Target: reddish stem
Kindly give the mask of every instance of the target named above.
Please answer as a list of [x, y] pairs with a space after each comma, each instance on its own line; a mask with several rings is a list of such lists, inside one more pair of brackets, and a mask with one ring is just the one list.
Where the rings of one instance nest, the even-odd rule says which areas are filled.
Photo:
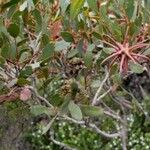
[[124, 73], [126, 74], [128, 70], [128, 58], [125, 58], [124, 63]]
[[118, 48], [114, 45], [108, 42], [103, 40], [102, 42], [110, 46], [115, 49], [116, 49]]
[[142, 43], [144, 44], [137, 44], [130, 47], [129, 46], [129, 51], [133, 51], [137, 49], [142, 48], [150, 45], [148, 44]]
[[109, 56], [105, 59], [102, 61], [102, 64], [109, 60], [110, 59], [120, 54], [120, 50], [119, 52], [113, 53], [113, 54]]
[[136, 63], [135, 59], [132, 57], [128, 51], [124, 51], [125, 54], [135, 63]]
[[150, 58], [149, 58], [146, 56], [139, 54], [131, 53], [131, 55], [139, 57], [146, 59], [150, 61]]
[[114, 63], [118, 57], [119, 56], [115, 56], [113, 60], [111, 62], [109, 66], [110, 69]]
[[123, 54], [122, 58], [121, 56], [120, 67], [120, 71], [122, 74], [123, 70], [123, 66], [125, 58], [125, 54]]
[[116, 40], [111, 37], [108, 35], [103, 35], [109, 38], [114, 44], [116, 44]]

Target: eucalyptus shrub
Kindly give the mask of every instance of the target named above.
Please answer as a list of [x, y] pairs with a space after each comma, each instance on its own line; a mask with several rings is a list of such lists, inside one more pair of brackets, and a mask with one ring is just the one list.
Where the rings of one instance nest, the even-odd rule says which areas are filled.
[[[107, 149], [116, 146], [116, 149], [121, 149], [126, 150], [136, 144], [135, 140], [130, 138], [130, 125], [128, 118], [135, 114], [141, 115], [145, 118], [149, 118], [149, 90], [145, 89], [144, 82], [133, 82], [131, 87], [136, 89], [131, 90], [124, 86], [123, 81], [135, 74], [142, 76], [145, 72], [147, 76], [145, 80], [149, 79], [150, 48], [150, 9], [148, 0], [112, 0], [108, 1], [104, 0], [12, 0], [8, 1], [0, 0], [0, 58], [0, 105], [12, 101], [22, 101], [30, 111], [33, 116], [40, 116], [45, 115], [37, 122], [41, 133], [36, 134], [35, 141], [40, 145], [46, 145], [51, 149], [57, 148], [74, 149], [87, 145], [80, 143], [81, 134], [88, 137], [85, 143], [89, 143], [88, 148], [98, 149], [97, 144], [90, 145], [90, 140], [94, 141], [96, 139]], [[65, 137], [58, 136], [59, 132], [55, 128], [60, 122], [72, 123], [72, 126], [68, 125], [69, 133], [80, 128], [81, 133], [76, 137], [71, 136], [71, 140], [65, 142]], [[134, 94], [137, 89], [143, 99], [142, 103], [135, 98]], [[48, 138], [51, 142], [44, 144], [43, 136], [48, 134]], [[142, 131], [138, 129], [135, 134], [141, 135]], [[93, 132], [90, 136], [89, 130]], [[143, 135], [148, 137], [148, 133]], [[41, 141], [36, 139], [37, 138], [41, 139]], [[132, 129], [131, 136], [134, 129]]]

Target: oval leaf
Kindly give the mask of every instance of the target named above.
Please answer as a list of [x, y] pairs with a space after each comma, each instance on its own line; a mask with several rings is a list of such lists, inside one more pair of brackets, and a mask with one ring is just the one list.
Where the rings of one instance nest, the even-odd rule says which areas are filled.
[[143, 54], [146, 55], [150, 55], [150, 48], [146, 49], [148, 50], [145, 50]]
[[143, 72], [144, 70], [143, 66], [139, 64], [135, 63], [137, 64], [133, 63], [130, 63], [130, 68], [132, 72], [139, 74]]
[[16, 38], [19, 34], [20, 30], [18, 25], [14, 24], [10, 24], [7, 30], [12, 37]]
[[87, 0], [89, 7], [93, 10], [97, 12], [98, 10], [97, 4], [97, 0]]
[[93, 64], [93, 55], [91, 51], [90, 51], [86, 52], [86, 54], [84, 56], [84, 61], [85, 65], [87, 68], [91, 68]]
[[55, 44], [55, 51], [59, 52], [63, 50], [68, 48], [70, 45], [71, 44], [63, 40], [61, 41], [57, 41]]
[[62, 13], [64, 14], [70, 2], [70, 0], [61, 0], [60, 2]]
[[72, 117], [77, 120], [82, 120], [82, 113], [80, 107], [77, 105], [72, 101], [71, 100], [68, 106], [68, 108], [70, 112]]
[[45, 114], [49, 116], [53, 115], [51, 116], [55, 115], [55, 111], [54, 110], [49, 108], [45, 106], [39, 105], [34, 105], [36, 106], [32, 106], [31, 109], [31, 113], [35, 116], [42, 115], [40, 114]]
[[99, 107], [95, 106], [82, 105], [81, 108], [83, 115], [93, 117], [97, 117], [103, 114], [103, 109]]
[[112, 48], [103, 48], [103, 51], [107, 54], [112, 54], [114, 51], [114, 49]]
[[76, 16], [77, 16], [80, 11], [80, 10], [82, 7], [84, 3], [84, 0], [72, 0], [71, 2], [70, 15], [73, 20]]
[[55, 48], [53, 43], [48, 43], [43, 50], [42, 53], [41, 59], [44, 60], [50, 57], [51, 57], [52, 53], [53, 55], [54, 49]]
[[61, 32], [61, 35], [66, 42], [74, 42], [74, 39], [71, 33], [67, 32]]

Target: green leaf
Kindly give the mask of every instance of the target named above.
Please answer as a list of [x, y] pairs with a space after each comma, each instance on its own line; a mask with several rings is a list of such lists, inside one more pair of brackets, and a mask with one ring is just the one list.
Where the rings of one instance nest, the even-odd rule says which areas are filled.
[[[11, 17], [12, 17], [16, 10], [16, 6], [14, 5], [10, 7], [8, 11], [7, 16], [9, 19], [13, 19]], [[13, 20], [13, 21], [14, 21], [15, 20]]]
[[121, 84], [122, 82], [120, 74], [116, 73], [117, 74], [113, 74], [112, 77], [113, 83]]
[[70, 112], [72, 117], [77, 120], [82, 120], [82, 113], [80, 107], [77, 105], [72, 101], [71, 100], [68, 106], [68, 108]]
[[49, 116], [54, 116], [55, 114], [55, 113], [54, 109], [49, 108], [45, 106], [39, 105], [34, 105], [36, 106], [32, 106], [31, 109], [31, 113], [35, 116], [42, 115], [40, 114], [45, 114]]
[[122, 33], [122, 31], [121, 33], [122, 29], [119, 23], [115, 21], [113, 22], [112, 23], [110, 19], [109, 22], [110, 28], [113, 34], [114, 35], [116, 40], [120, 42], [124, 39], [121, 38], [123, 38]]
[[97, 117], [102, 115], [103, 113], [103, 109], [97, 106], [94, 106], [82, 105], [81, 108], [83, 115], [93, 117]]
[[135, 6], [134, 5], [134, 0], [130, 0], [126, 1], [127, 6], [126, 11], [126, 13], [129, 18], [130, 19], [131, 19], [134, 13]]
[[0, 56], [0, 66], [5, 64], [5, 59], [4, 58]]
[[63, 100], [59, 93], [55, 94], [55, 92], [51, 92], [54, 94], [51, 94], [51, 103], [53, 106], [60, 107], [58, 106], [62, 105], [64, 98]]
[[64, 99], [64, 101], [60, 107], [60, 112], [63, 114], [67, 114], [69, 110], [68, 111], [68, 106], [70, 102], [70, 98], [71, 99], [70, 95], [66, 95]]
[[23, 62], [32, 57], [32, 53], [30, 49], [22, 49], [21, 51], [20, 49], [19, 56], [19, 62]]
[[103, 48], [103, 51], [107, 54], [112, 54], [114, 51], [114, 49], [112, 48]]
[[75, 57], [78, 53], [78, 50], [76, 49], [72, 49], [72, 50], [68, 52], [67, 58], [71, 58]]
[[28, 38], [24, 38], [26, 39], [23, 39], [19, 42], [17, 43], [17, 47], [22, 46], [24, 43], [25, 45], [28, 40]]
[[51, 120], [46, 126], [42, 128], [42, 134], [43, 134], [47, 133], [49, 129], [50, 129], [54, 122], [57, 116], [56, 114], [55, 117], [51, 119]]
[[103, 20], [104, 18], [104, 21], [108, 23], [109, 26], [110, 20], [108, 17], [107, 13], [107, 9], [106, 5], [102, 5], [100, 10], [100, 14], [102, 18]]
[[148, 10], [149, 12], [150, 10], [150, 1], [148, 0], [144, 0], [145, 6]]
[[146, 55], [150, 55], [150, 48], [146, 49], [148, 50], [145, 50], [143, 54]]
[[139, 6], [137, 1], [135, 1], [134, 5], [134, 9], [133, 14], [131, 20], [134, 21], [135, 21], [135, 20], [137, 17], [138, 8]]
[[43, 17], [42, 24], [42, 33], [44, 34], [48, 34], [49, 32], [47, 28], [47, 27], [49, 23], [48, 24], [49, 20], [49, 14], [45, 14]]
[[36, 21], [36, 32], [37, 32], [41, 31], [42, 27], [42, 18], [40, 12], [40, 10], [39, 12], [36, 8], [33, 12], [33, 15]]
[[54, 50], [55, 48], [53, 43], [48, 43], [45, 47], [42, 52], [41, 59], [42, 60], [44, 60], [51, 57], [54, 52]]
[[87, 0], [89, 7], [93, 10], [97, 12], [98, 10], [97, 4], [97, 0]]
[[79, 13], [84, 3], [84, 0], [72, 0], [71, 2], [70, 15], [73, 20]]
[[42, 128], [42, 135], [46, 134], [51, 127], [53, 122], [50, 121], [47, 125]]
[[0, 49], [3, 45], [3, 43], [4, 43], [2, 38], [0, 36]]
[[141, 90], [144, 102], [145, 104], [145, 101], [149, 103], [149, 107], [150, 105], [150, 97], [148, 96], [150, 96], [142, 87], [140, 88]]
[[6, 59], [13, 59], [11, 60], [15, 59], [16, 53], [16, 48], [14, 44], [12, 43], [10, 47], [10, 45], [6, 43], [4, 47], [3, 47], [1, 51], [1, 55]]
[[95, 38], [100, 39], [101, 37], [101, 35], [99, 33], [95, 32], [92, 33], [92, 34]]
[[64, 14], [70, 2], [70, 0], [61, 0], [60, 2], [62, 13]]
[[91, 51], [87, 51], [84, 56], [84, 61], [85, 65], [87, 68], [91, 68], [93, 64], [93, 55]]
[[139, 74], [143, 72], [144, 70], [143, 66], [139, 64], [131, 62], [130, 64], [130, 68], [132, 72]]
[[87, 51], [91, 51], [92, 53], [93, 49], [95, 49], [95, 44], [89, 44], [88, 47]]
[[66, 42], [74, 42], [74, 39], [71, 33], [67, 32], [61, 32], [61, 35]]
[[12, 37], [16, 38], [19, 34], [20, 30], [18, 25], [14, 24], [13, 24], [9, 25], [9, 26], [7, 30]]
[[22, 87], [23, 86], [31, 84], [29, 83], [31, 82], [24, 78], [18, 78], [17, 85]]
[[55, 51], [57, 51], [58, 52], [68, 48], [70, 45], [71, 44], [67, 42], [63, 40], [61, 41], [56, 42], [55, 47]]
[[2, 9], [7, 8], [18, 3], [20, 0], [10, 0], [10, 1], [3, 5], [2, 8]]
[[32, 68], [31, 66], [27, 66], [24, 70], [21, 71], [19, 77], [24, 78], [28, 78], [31, 74], [32, 76], [32, 71], [33, 73]]
[[76, 95], [79, 90], [78, 85], [77, 83], [73, 81], [71, 84], [71, 93], [72, 99], [74, 99]]
[[143, 18], [141, 14], [137, 17], [136, 15], [136, 20], [135, 18], [134, 22], [131, 23], [130, 34], [132, 36], [135, 38], [141, 31], [142, 21], [143, 23]]
[[2, 37], [5, 38], [2, 40], [8, 39], [6, 40], [10, 39], [10, 35], [7, 30], [3, 25], [0, 25], [0, 32], [2, 33]]
[[49, 36], [45, 34], [43, 34], [42, 37], [42, 44], [43, 46], [48, 44], [49, 42]]

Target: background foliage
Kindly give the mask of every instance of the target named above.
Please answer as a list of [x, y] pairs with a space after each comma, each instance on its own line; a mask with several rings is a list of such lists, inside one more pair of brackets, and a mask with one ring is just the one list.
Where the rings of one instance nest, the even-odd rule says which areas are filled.
[[[20, 145], [16, 139], [21, 136], [26, 141], [22, 148], [27, 149], [80, 149], [95, 149], [124, 149], [140, 149], [144, 150], [149, 149], [149, 124], [150, 76], [149, 72], [150, 54], [149, 41], [150, 43], [150, 4], [148, 0], [79, 0], [12, 0], [8, 1], [0, 0], [0, 98], [1, 110], [7, 114], [1, 116], [4, 121], [6, 117], [10, 121], [8, 133], [16, 130], [11, 127], [13, 121], [19, 122], [19, 118], [25, 119], [26, 132], [16, 131], [16, 137], [12, 139], [15, 150], [19, 147], [15, 145]], [[0, 136], [7, 135], [3, 124], [4, 131], [0, 132]], [[2, 140], [3, 149], [10, 149], [6, 145]], [[17, 134], [18, 132], [23, 134]]]

